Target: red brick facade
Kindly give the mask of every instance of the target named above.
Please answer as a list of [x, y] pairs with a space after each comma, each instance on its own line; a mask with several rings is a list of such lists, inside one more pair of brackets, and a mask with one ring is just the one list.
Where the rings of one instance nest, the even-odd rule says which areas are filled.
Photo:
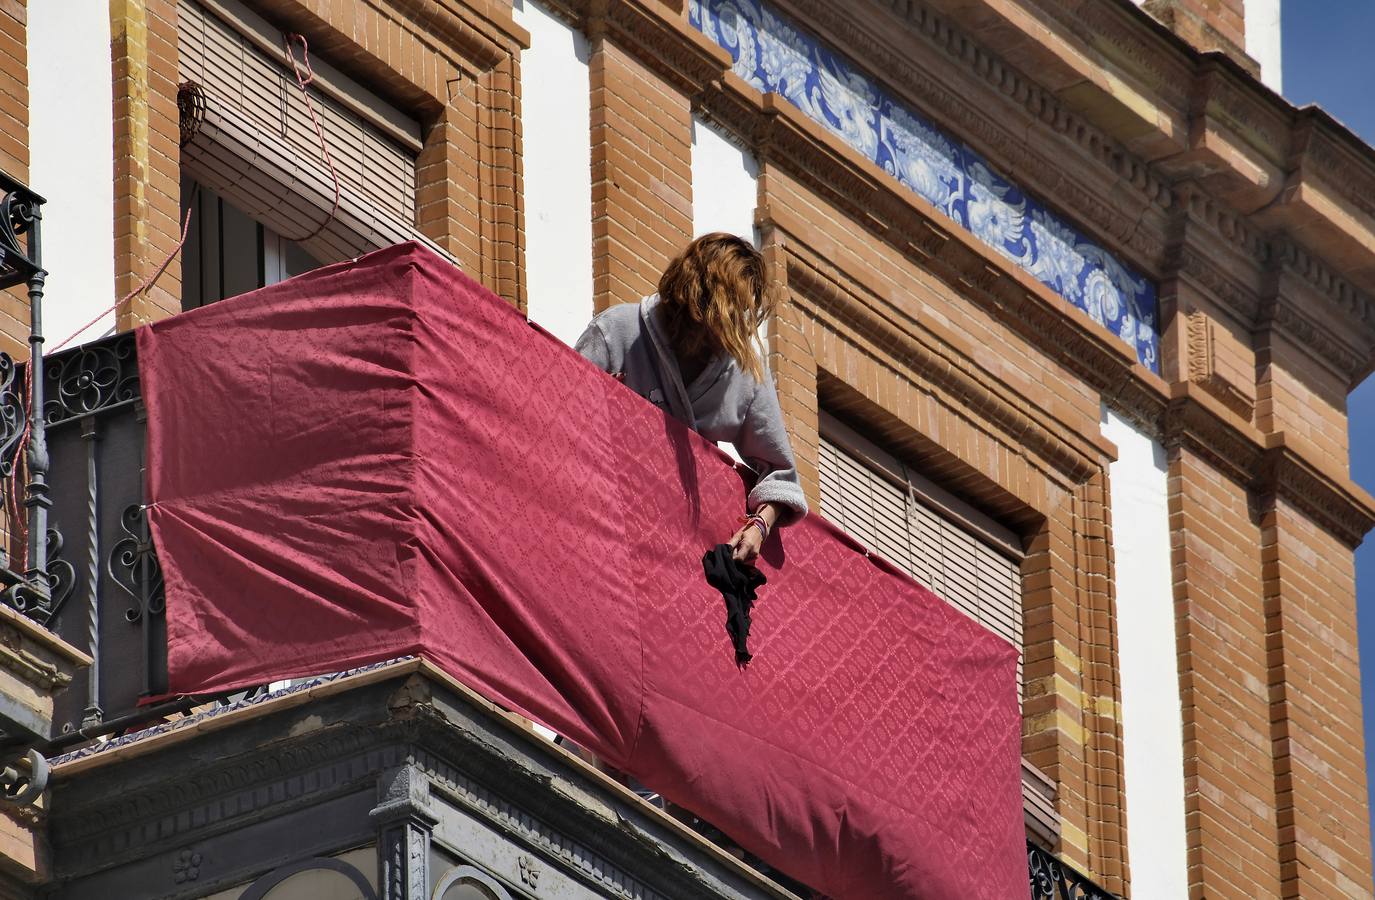
[[[778, 5], [1077, 222], [1160, 285], [1163, 370], [1156, 376], [1080, 311], [973, 238], [778, 96], [761, 95], [730, 71], [730, 59], [689, 25], [683, 0], [550, 0], [589, 39], [594, 297], [588, 312], [650, 293], [664, 263], [692, 234], [691, 119], [703, 114], [740, 139], [760, 162], [756, 216], [771, 277], [787, 298], [770, 333], [772, 364], [806, 490], [817, 496], [819, 409], [845, 414], [932, 479], [1020, 533], [1026, 543], [1024, 756], [1057, 782], [1061, 857], [1126, 896], [1136, 860], [1128, 860], [1108, 467], [1117, 450], [1100, 435], [1101, 403], [1134, 421], [1166, 447], [1191, 896], [1202, 899], [1373, 897], [1351, 551], [1375, 520], [1375, 501], [1349, 481], [1345, 396], [1375, 363], [1375, 156], [1320, 113], [1294, 110], [1259, 89], [1247, 73], [1191, 51], [1115, 0], [1060, 5], [1014, 0], [861, 3], [843, 13], [822, 0], [779, 0]], [[491, 289], [525, 307], [520, 52], [529, 41], [504, 0], [251, 0], [263, 17], [309, 36], [313, 50], [426, 126], [417, 172], [416, 225]], [[172, 251], [179, 234], [175, 0], [112, 0], [117, 290], [130, 291]], [[1205, 50], [1212, 37], [1243, 45], [1242, 0], [1152, 0], [1146, 8]], [[26, 88], [11, 74], [0, 76], [0, 166], [24, 176]], [[176, 258], [151, 292], [122, 313], [122, 328], [178, 311], [180, 271]], [[23, 54], [23, 3], [0, 0], [0, 54]], [[0, 331], [19, 337], [22, 308], [7, 299]]]

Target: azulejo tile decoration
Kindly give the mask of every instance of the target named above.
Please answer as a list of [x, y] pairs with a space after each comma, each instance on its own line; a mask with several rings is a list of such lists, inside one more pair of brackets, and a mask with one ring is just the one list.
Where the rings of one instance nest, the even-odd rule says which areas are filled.
[[732, 55], [734, 72], [760, 91], [777, 93], [973, 234], [1084, 312], [1135, 350], [1139, 362], [1158, 374], [1157, 292], [1153, 284], [999, 174], [975, 151], [941, 132], [844, 59], [759, 0], [690, 0], [690, 23]]

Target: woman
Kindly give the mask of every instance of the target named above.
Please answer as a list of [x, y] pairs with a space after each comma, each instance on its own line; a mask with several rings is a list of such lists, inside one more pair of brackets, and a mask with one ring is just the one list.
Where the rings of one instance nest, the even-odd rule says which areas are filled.
[[583, 356], [710, 440], [730, 442], [759, 478], [747, 497], [747, 515], [729, 543], [737, 560], [753, 563], [772, 528], [805, 514], [807, 509], [775, 391], [759, 350], [758, 330], [773, 307], [766, 283], [762, 257], [749, 242], [731, 234], [715, 233], [696, 238], [671, 262], [659, 280], [658, 293], [635, 304], [620, 304], [595, 317], [575, 346]]

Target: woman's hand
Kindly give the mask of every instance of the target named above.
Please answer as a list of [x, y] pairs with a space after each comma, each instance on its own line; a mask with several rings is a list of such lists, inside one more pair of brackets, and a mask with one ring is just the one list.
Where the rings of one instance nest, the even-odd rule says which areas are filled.
[[[746, 522], [735, 534], [729, 542], [735, 560], [751, 564], [757, 559], [765, 538], [764, 534], [755, 524]], [[766, 503], [761, 505], [756, 511], [771, 531], [777, 521], [778, 513], [774, 505]]]
[[738, 561], [752, 564], [758, 556], [763, 542], [763, 536], [759, 529], [753, 524], [746, 524], [735, 533], [729, 543], [733, 551], [733, 558]]

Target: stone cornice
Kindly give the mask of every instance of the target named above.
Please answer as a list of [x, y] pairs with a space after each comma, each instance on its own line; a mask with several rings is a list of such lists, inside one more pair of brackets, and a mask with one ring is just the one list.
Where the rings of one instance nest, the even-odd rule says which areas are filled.
[[[267, 822], [332, 799], [376, 795], [379, 780], [407, 766], [429, 783], [419, 793], [424, 815], [439, 821], [446, 800], [511, 840], [554, 856], [600, 892], [623, 897], [718, 896], [726, 886], [749, 884], [760, 896], [785, 897], [776, 886], [605, 776], [558, 749], [428, 663], [414, 660], [370, 671], [370, 678], [335, 681], [332, 691], [261, 703], [254, 718], [227, 732], [189, 731], [201, 748], [180, 758], [192, 761], [168, 771], [159, 752], [179, 752], [157, 738], [151, 754], [111, 758], [112, 772], [66, 768], [56, 782], [52, 832], [62, 849], [57, 878], [72, 879]], [[373, 821], [339, 822], [339, 833], [370, 832], [385, 815], [385, 804], [373, 808]], [[239, 866], [258, 864], [247, 857]]]
[[1261, 469], [1261, 486], [1266, 496], [1282, 498], [1295, 506], [1326, 530], [1353, 548], [1360, 544], [1366, 534], [1375, 524], [1375, 498], [1349, 480], [1318, 468], [1309, 461], [1314, 455], [1311, 450], [1301, 447], [1293, 437], [1283, 432], [1267, 435]]
[[[1351, 391], [1375, 369], [1375, 298], [1342, 277], [1300, 245], [1286, 238], [1279, 238], [1270, 244], [1271, 279], [1264, 314], [1281, 332], [1309, 350], [1317, 361], [1335, 372]], [[1325, 298], [1330, 305], [1304, 303], [1312, 297]], [[1288, 282], [1296, 283], [1306, 296], [1299, 298]]]
[[[1128, 250], [1135, 263], [1158, 274], [1165, 250], [1163, 213], [1173, 204], [1169, 182], [1157, 176], [1150, 167], [1116, 140], [1087, 121], [1052, 93], [968, 36], [953, 21], [918, 2], [881, 2], [929, 52], [911, 53], [894, 45], [893, 33], [868, 24], [849, 8], [822, 0], [777, 0], [780, 6], [847, 51], [858, 64], [874, 73], [1002, 166], [1020, 182], [1097, 231], [1102, 238]], [[961, 69], [976, 84], [982, 84], [990, 97], [1019, 109], [1026, 119], [1011, 122], [957, 92], [924, 61], [933, 58]], [[1070, 171], [1054, 138], [1070, 143], [1096, 171]], [[1027, 121], [1053, 140], [1028, 141]], [[1158, 228], [1141, 226], [1152, 209], [1159, 215]]]
[[1354, 548], [1375, 523], [1375, 499], [1342, 474], [1329, 471], [1313, 462], [1319, 453], [1285, 432], [1264, 434], [1243, 421], [1197, 385], [1183, 382], [1172, 385], [1170, 399], [1162, 421], [1161, 438], [1167, 449], [1183, 446], [1205, 459], [1226, 477], [1266, 498], [1282, 497], [1309, 516], [1316, 524]]
[[[1375, 153], [1320, 110], [1296, 110], [1223, 53], [1197, 53], [1144, 13], [1102, 0], [1036, 7], [1097, 51], [1097, 64], [1130, 75], [1141, 90], [1177, 118], [1181, 131], [1169, 153], [1137, 153], [1048, 88], [1026, 77], [999, 54], [995, 39], [986, 46], [960, 30], [954, 19], [971, 17], [969, 10], [945, 18], [932, 10], [947, 0], [874, 0], [935, 52], [964, 67], [971, 80], [988, 85], [999, 99], [1020, 107], [1027, 119], [1007, 125], [933, 78], [910, 57], [890, 50], [891, 38], [857, 24], [858, 18], [819, 0], [777, 0], [832, 39], [865, 48], [859, 60], [997, 159], [1002, 159], [1026, 186], [1057, 202], [1128, 252], [1145, 268], [1164, 278], [1169, 272], [1166, 212], [1188, 202], [1190, 214], [1252, 264], [1262, 266], [1269, 254], [1268, 239], [1301, 224], [1288, 210], [1287, 182], [1309, 176], [1341, 189], [1343, 198], [1375, 219]], [[1057, 135], [1075, 144], [1114, 192], [1108, 200], [1084, 185], [1095, 182], [1094, 176], [1066, 179], [1061, 159], [1044, 159], [1045, 141], [1027, 141], [1024, 126], [1027, 120], [1046, 137]], [[1002, 39], [1025, 25], [1007, 17], [1016, 1], [981, 0], [990, 12], [1012, 25]], [[1200, 280], [1221, 283], [1226, 276], [1208, 271], [1206, 256], [1183, 257]], [[1239, 316], [1256, 310], [1244, 293], [1223, 290], [1223, 298], [1240, 300]], [[1366, 250], [1368, 259], [1360, 278], [1375, 286], [1375, 250]], [[1206, 176], [1207, 189], [1197, 185], [1177, 197], [1174, 183]], [[1363, 315], [1359, 326], [1375, 329], [1375, 316]], [[1025, 60], [1024, 45], [1002, 47]], [[1130, 191], [1137, 201], [1124, 204], [1121, 192]], [[1330, 296], [1350, 316], [1338, 292]], [[1328, 229], [1338, 231], [1349, 224], [1332, 222]], [[1257, 212], [1259, 220], [1251, 223], [1245, 210]]]

